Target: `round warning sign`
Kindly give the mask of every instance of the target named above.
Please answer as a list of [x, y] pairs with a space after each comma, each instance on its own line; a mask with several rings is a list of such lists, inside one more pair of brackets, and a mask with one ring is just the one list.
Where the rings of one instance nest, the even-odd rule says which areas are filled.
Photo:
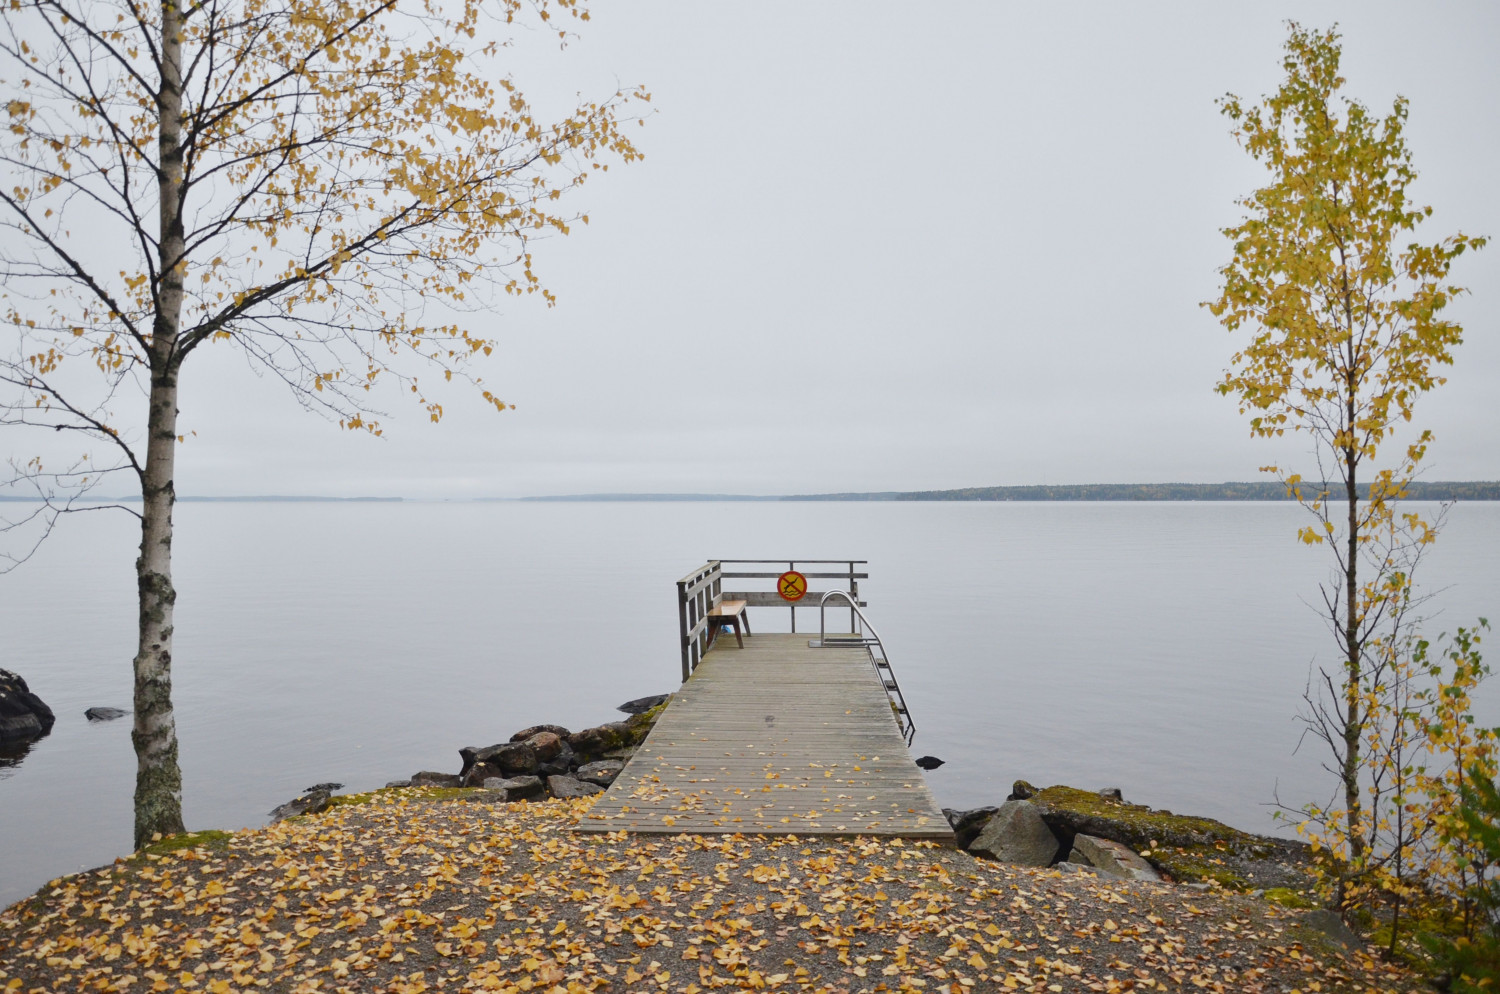
[[777, 591], [784, 600], [794, 602], [803, 598], [807, 592], [807, 579], [802, 573], [795, 571], [788, 571], [780, 575], [777, 581]]

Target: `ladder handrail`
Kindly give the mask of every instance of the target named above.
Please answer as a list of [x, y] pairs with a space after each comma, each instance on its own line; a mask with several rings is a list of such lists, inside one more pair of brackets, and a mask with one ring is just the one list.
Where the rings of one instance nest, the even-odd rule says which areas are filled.
[[[915, 735], [915, 725], [907, 707], [892, 665], [878, 632], [865, 615], [849, 592], [835, 589], [825, 592], [820, 599], [820, 646], [828, 646], [826, 627], [826, 601], [833, 596], [842, 597], [849, 605], [853, 613], [857, 615], [869, 635], [858, 640], [867, 650], [883, 688], [893, 704], [898, 704], [898, 724], [904, 723], [903, 735], [909, 747]], [[872, 648], [879, 647], [881, 658], [885, 664], [886, 673], [881, 673]], [[890, 683], [886, 683], [887, 675]]]

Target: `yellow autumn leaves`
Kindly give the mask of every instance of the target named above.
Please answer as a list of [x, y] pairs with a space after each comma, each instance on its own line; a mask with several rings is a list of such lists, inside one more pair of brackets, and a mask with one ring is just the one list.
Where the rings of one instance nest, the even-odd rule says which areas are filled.
[[[1274, 908], [1255, 918], [1196, 892], [978, 863], [965, 854], [895, 839], [586, 836], [573, 831], [588, 810], [589, 800], [512, 806], [424, 801], [420, 791], [394, 791], [320, 815], [237, 835], [223, 852], [188, 849], [53, 883], [37, 902], [0, 913], [0, 988], [28, 990], [206, 991], [268, 989], [301, 994], [381, 990], [504, 992], [508, 994], [686, 994], [738, 990], [831, 994], [912, 991], [972, 994], [987, 990], [1070, 991], [1285, 989], [1325, 977], [1327, 967], [1304, 955]], [[1371, 962], [1335, 971], [1381, 990], [1383, 970]]]
[[[347, 427], [379, 432], [367, 397], [378, 373], [395, 380], [437, 421], [443, 408], [427, 397], [413, 370], [425, 365], [476, 385], [488, 407], [508, 407], [467, 370], [471, 357], [490, 354], [494, 342], [455, 320], [422, 316], [434, 299], [472, 310], [478, 288], [554, 301], [533, 265], [527, 242], [541, 232], [568, 233], [574, 219], [563, 196], [610, 163], [641, 158], [624, 129], [631, 106], [650, 97], [634, 87], [586, 102], [556, 120], [538, 120], [517, 83], [506, 75], [493, 25], [525, 11], [547, 23], [558, 10], [586, 21], [576, 2], [421, 2], [417, 4], [238, 0], [232, 12], [191, 5], [182, 12], [182, 168], [160, 192], [156, 137], [162, 128], [151, 60], [159, 9], [114, 0], [84, 6], [85, 22], [59, 16], [49, 35], [66, 70], [6, 104], [14, 138], [6, 152], [20, 180], [15, 206], [28, 214], [18, 231], [36, 237], [43, 256], [59, 248], [52, 293], [12, 296], [6, 319], [43, 339], [38, 356], [56, 344], [55, 362], [88, 351], [95, 336], [120, 335], [104, 373], [148, 366], [168, 275], [183, 279], [182, 312], [167, 317], [179, 329], [177, 363], [204, 342], [233, 342]], [[78, 203], [101, 203], [115, 243], [138, 256], [121, 273], [78, 273], [69, 266], [84, 254], [68, 245]], [[163, 264], [155, 209], [138, 208], [163, 196], [181, 205], [167, 227], [181, 225], [184, 256]], [[63, 328], [85, 332], [79, 347], [51, 340]], [[98, 59], [70, 62], [66, 54], [102, 43]], [[13, 21], [50, 14], [12, 9], [0, 13]]]

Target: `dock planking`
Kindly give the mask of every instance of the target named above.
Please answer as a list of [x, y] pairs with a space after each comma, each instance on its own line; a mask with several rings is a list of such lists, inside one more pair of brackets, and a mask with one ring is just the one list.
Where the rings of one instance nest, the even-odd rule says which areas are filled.
[[722, 636], [675, 695], [625, 769], [579, 825], [579, 831], [708, 834], [883, 835], [951, 842], [954, 835], [908, 751], [881, 683], [864, 648], [809, 648], [806, 634], [759, 634], [746, 638], [743, 650]]

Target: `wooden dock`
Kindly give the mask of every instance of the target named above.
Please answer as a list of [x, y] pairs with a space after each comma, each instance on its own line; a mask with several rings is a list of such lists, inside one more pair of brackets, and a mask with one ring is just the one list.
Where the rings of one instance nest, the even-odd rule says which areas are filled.
[[579, 831], [714, 834], [878, 835], [953, 841], [952, 831], [910, 755], [885, 690], [865, 648], [810, 648], [808, 634], [755, 634], [739, 649], [732, 636], [718, 638], [673, 698], [643, 744], [579, 826]]

